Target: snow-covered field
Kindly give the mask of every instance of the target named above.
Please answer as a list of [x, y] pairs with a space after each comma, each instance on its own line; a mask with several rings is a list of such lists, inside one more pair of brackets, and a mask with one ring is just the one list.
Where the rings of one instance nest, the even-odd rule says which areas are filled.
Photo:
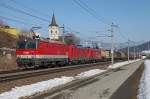
[[[74, 80], [81, 79], [88, 77], [95, 76], [93, 75], [99, 74], [108, 70], [95, 69], [91, 69], [93, 70], [86, 71], [81, 73], [74, 77], [63, 77], [65, 76], [58, 78], [56, 78], [45, 81], [38, 82], [34, 84], [29, 85], [25, 85], [20, 87], [11, 88], [13, 89], [7, 92], [3, 92], [5, 93], [0, 94], [0, 99], [19, 99], [21, 97], [28, 96], [38, 93], [52, 89], [54, 87], [65, 84]], [[115, 63], [112, 67], [110, 64], [109, 69], [114, 68], [115, 68], [128, 64], [139, 60], [134, 60], [136, 61], [131, 61], [127, 62], [129, 61]]]
[[150, 99], [150, 60], [146, 60], [144, 63], [145, 65], [145, 69], [143, 73], [140, 81], [139, 90], [138, 99]]

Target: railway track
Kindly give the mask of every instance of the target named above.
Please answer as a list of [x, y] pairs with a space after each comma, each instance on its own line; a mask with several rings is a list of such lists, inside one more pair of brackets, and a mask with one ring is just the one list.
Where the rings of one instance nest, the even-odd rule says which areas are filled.
[[63, 67], [51, 68], [46, 69], [34, 70], [28, 70], [30, 71], [24, 70], [19, 71], [21, 70], [8, 71], [7, 73], [7, 71], [0, 73], [0, 82], [10, 81], [13, 80], [22, 79], [24, 78], [37, 76], [42, 75], [50, 74], [54, 73], [67, 71], [70, 70], [78, 69], [83, 68], [87, 68], [93, 66], [101, 65], [103, 69], [104, 67], [105, 69], [106, 65], [110, 64], [110, 62], [98, 62], [100, 63], [86, 64], [76, 65]]

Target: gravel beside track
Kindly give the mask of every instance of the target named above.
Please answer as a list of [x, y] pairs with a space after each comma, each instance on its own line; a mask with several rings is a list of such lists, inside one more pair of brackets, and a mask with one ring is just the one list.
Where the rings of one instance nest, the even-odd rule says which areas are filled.
[[[30, 73], [32, 74], [25, 76], [27, 77], [22, 77], [18, 78], [14, 76], [18, 74], [15, 74], [14, 72], [13, 77], [14, 79], [5, 80], [5, 76], [8, 76], [9, 74], [0, 75], [0, 78], [2, 78], [0, 84], [0, 93], [7, 91], [16, 86], [20, 86], [34, 83], [41, 81], [50, 79], [63, 76], [75, 76], [75, 75], [80, 73], [84, 71], [86, 71], [92, 69], [106, 69], [108, 65], [109, 64], [111, 63], [109, 62], [105, 62], [98, 64], [99, 63], [88, 65], [90, 66], [82, 64], [82, 66], [77, 67], [75, 66], [65, 67], [64, 66], [62, 70], [54, 68], [50, 68], [49, 72], [48, 69], [45, 69], [48, 72], [46, 73], [41, 72], [38, 71], [44, 71], [44, 69], [43, 70], [37, 70], [35, 71], [34, 72], [34, 73], [31, 73], [32, 71], [27, 71], [30, 72]], [[35, 72], [38, 72], [40, 73], [38, 75], [38, 73], [36, 74]], [[72, 68], [73, 69], [68, 69], [68, 68]], [[20, 73], [21, 75], [21, 72]]]
[[21, 79], [24, 78], [31, 77], [35, 76], [48, 74], [51, 73], [59, 72], [66, 71], [74, 69], [84, 68], [92, 66], [99, 65], [107, 64], [110, 62], [99, 62], [101, 63], [86, 64], [77, 65], [62, 67], [53, 68], [43, 69], [38, 70], [26, 71], [17, 71], [13, 73], [14, 72], [10, 73], [12, 72], [8, 73], [7, 72], [5, 73], [0, 75], [0, 82], [11, 80]]

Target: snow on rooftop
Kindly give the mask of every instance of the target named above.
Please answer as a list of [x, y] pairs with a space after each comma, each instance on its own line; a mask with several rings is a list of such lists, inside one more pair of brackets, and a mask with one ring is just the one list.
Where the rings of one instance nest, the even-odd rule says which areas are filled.
[[139, 59], [135, 60], [130, 60], [129, 62], [127, 61], [122, 62], [118, 62], [114, 64], [112, 65], [114, 66], [110, 65], [108, 67], [108, 69], [112, 69], [117, 68], [128, 64], [141, 60]]
[[143, 63], [145, 64], [145, 68], [141, 78], [139, 88], [139, 92], [137, 98], [140, 99], [150, 99], [150, 60], [147, 60]]

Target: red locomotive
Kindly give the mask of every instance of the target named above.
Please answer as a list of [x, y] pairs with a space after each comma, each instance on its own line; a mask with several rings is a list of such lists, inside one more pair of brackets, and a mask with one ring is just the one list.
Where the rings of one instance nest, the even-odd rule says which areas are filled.
[[56, 64], [56, 66], [63, 66], [67, 64], [75, 64], [84, 63], [100, 61], [101, 59], [101, 51], [100, 49], [86, 48], [77, 47], [73, 45], [66, 45], [62, 43], [54, 41], [53, 42], [49, 40], [31, 39], [27, 39], [29, 40], [23, 40], [18, 42], [16, 52], [17, 59], [17, 63], [20, 69], [21, 68], [35, 68], [42, 67], [55, 66], [52, 64]]

